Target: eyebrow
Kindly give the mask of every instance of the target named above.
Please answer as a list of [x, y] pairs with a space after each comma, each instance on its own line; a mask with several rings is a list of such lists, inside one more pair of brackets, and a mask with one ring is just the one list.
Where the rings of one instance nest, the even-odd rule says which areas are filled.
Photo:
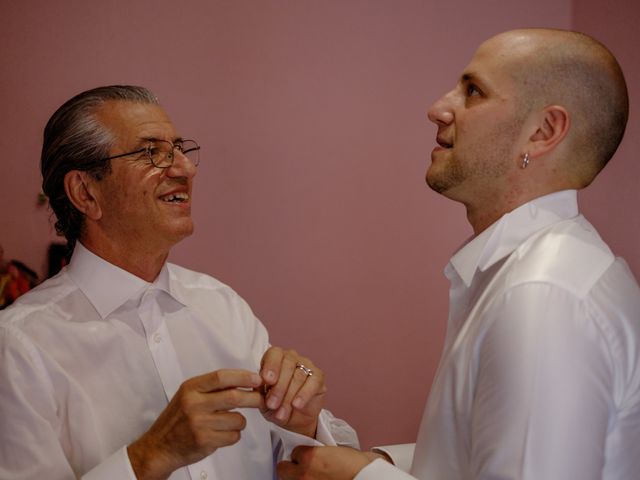
[[[139, 140], [149, 142], [163, 141], [167, 141], [166, 140], [157, 138], [158, 137], [143, 137]], [[171, 141], [171, 143], [182, 142], [185, 140], [182, 136], [176, 136], [178, 137], [174, 137]]]
[[494, 91], [493, 86], [490, 80], [477, 75], [474, 71], [469, 71], [463, 73], [460, 78], [459, 83], [466, 86], [471, 83], [476, 85], [487, 94], [492, 91]]
[[473, 82], [478, 80], [477, 76], [472, 72], [467, 72], [462, 74], [460, 78], [460, 82], [465, 83]]

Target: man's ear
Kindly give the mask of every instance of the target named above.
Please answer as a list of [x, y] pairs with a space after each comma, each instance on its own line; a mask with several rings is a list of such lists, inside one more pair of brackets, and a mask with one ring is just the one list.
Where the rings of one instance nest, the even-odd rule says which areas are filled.
[[530, 138], [527, 150], [530, 157], [534, 158], [548, 153], [558, 146], [566, 137], [569, 131], [571, 122], [569, 113], [564, 107], [557, 105], [551, 105], [544, 108], [540, 113], [537, 118], [538, 125], [536, 130]]
[[96, 220], [100, 219], [102, 215], [101, 209], [94, 192], [94, 187], [96, 180], [91, 177], [86, 171], [72, 170], [67, 172], [64, 178], [64, 186], [66, 194], [73, 205], [89, 219]]

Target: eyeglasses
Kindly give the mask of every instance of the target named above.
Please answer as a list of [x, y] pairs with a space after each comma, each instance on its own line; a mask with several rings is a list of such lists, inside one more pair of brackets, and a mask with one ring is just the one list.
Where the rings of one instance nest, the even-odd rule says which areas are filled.
[[201, 147], [193, 140], [179, 140], [172, 142], [154, 139], [148, 145], [143, 148], [138, 150], [109, 157], [101, 160], [104, 161], [110, 160], [127, 156], [139, 154], [144, 152], [149, 160], [155, 167], [164, 169], [172, 166], [175, 158], [175, 149], [190, 160], [194, 166], [199, 166], [199, 151]]

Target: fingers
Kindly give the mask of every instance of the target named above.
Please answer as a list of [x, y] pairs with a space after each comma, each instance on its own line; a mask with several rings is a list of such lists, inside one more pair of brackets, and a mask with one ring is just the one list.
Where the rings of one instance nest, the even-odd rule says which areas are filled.
[[312, 453], [315, 451], [316, 447], [305, 446], [303, 445], [299, 445], [292, 450], [291, 455], [291, 459], [292, 463], [296, 464], [300, 464], [304, 465], [310, 462]]
[[206, 393], [204, 398], [206, 403], [204, 406], [210, 410], [219, 411], [226, 411], [238, 408], [263, 408], [264, 400], [261, 394], [256, 391], [249, 391], [236, 388], [232, 388], [207, 394]]
[[291, 453], [291, 461], [286, 461], [278, 463], [277, 468], [278, 478], [281, 480], [293, 480], [302, 478], [301, 475], [308, 470], [308, 465], [310, 462], [310, 457], [315, 447], [303, 446], [296, 446]]
[[278, 479], [283, 480], [296, 480], [301, 478], [301, 470], [300, 466], [291, 462], [283, 461], [278, 463], [276, 468], [277, 472]]
[[175, 396], [181, 410], [188, 413], [226, 411], [238, 408], [264, 408], [264, 401], [260, 393], [254, 390], [262, 381], [260, 377], [253, 372], [242, 370], [236, 370], [226, 369], [212, 372], [192, 378], [184, 382]]
[[[292, 351], [286, 352], [278, 348], [272, 348], [266, 353], [265, 358], [271, 352], [275, 353], [265, 360], [263, 371], [272, 372], [275, 376], [275, 380], [270, 381], [265, 378], [265, 382], [271, 385], [266, 398], [266, 406], [270, 409], [274, 411], [278, 410], [282, 405], [289, 388], [294, 388], [299, 389], [301, 383], [299, 378], [294, 383], [293, 381], [295, 374], [297, 359], [297, 355]], [[267, 373], [268, 378], [274, 378]]]
[[193, 378], [188, 381], [200, 392], [204, 393], [227, 389], [228, 388], [245, 388], [250, 389], [258, 387], [262, 384], [262, 378], [257, 374], [251, 371], [235, 369], [223, 369], [204, 374]]
[[280, 374], [282, 360], [285, 352], [280, 347], [272, 347], [267, 350], [263, 356], [261, 365], [261, 376], [266, 384], [270, 386], [276, 384]]
[[318, 447], [298, 446], [292, 452], [290, 462], [281, 462], [276, 466], [280, 480], [351, 480], [374, 458], [369, 458], [368, 454], [354, 449], [342, 447]]
[[293, 350], [286, 350], [276, 347], [272, 347], [264, 354], [261, 374], [266, 384], [271, 386], [266, 397], [266, 407], [271, 410], [276, 421], [283, 423], [287, 422], [294, 408], [299, 410], [304, 408], [313, 397], [325, 391], [323, 372], [307, 358], [299, 355]]
[[[315, 375], [315, 370], [312, 375], [308, 375], [300, 368], [295, 367], [288, 387], [286, 391], [280, 407], [275, 414], [275, 418], [281, 422], [286, 422], [289, 418], [293, 409], [301, 410], [306, 406], [310, 399], [323, 389], [322, 372], [317, 369], [319, 375]], [[308, 360], [304, 366], [310, 365], [313, 366]]]
[[296, 368], [294, 375], [294, 379], [297, 379], [302, 384], [294, 396], [294, 390], [290, 388], [289, 394], [285, 398], [285, 403], [290, 400], [292, 405], [297, 409], [302, 409], [317, 395], [326, 393], [327, 389], [324, 383], [324, 375], [322, 371], [309, 362], [302, 365], [306, 367], [310, 367], [313, 372], [312, 375], [308, 375], [301, 369]]
[[185, 380], [169, 403], [147, 432], [128, 447], [128, 452], [134, 471], [149, 462], [153, 463], [154, 478], [166, 478], [173, 471], [179, 467], [193, 463], [209, 455], [219, 448], [234, 444], [240, 440], [241, 432], [246, 426], [246, 418], [240, 413], [232, 410], [238, 408], [264, 408], [264, 400], [261, 394], [253, 389], [263, 382], [257, 374], [242, 370], [221, 370]]

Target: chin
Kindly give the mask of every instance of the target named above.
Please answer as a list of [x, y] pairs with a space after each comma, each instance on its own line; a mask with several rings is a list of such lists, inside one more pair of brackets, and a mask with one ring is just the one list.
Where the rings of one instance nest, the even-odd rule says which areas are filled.
[[169, 238], [171, 238], [174, 245], [188, 237], [192, 235], [194, 231], [194, 224], [190, 221], [180, 225], [175, 225], [167, 232]]
[[194, 226], [190, 224], [189, 228], [186, 228], [179, 233], [180, 240], [182, 240], [192, 235], [194, 231]]
[[448, 190], [449, 186], [448, 182], [447, 182], [442, 179], [430, 168], [427, 173], [425, 179], [427, 184], [430, 188], [436, 192], [441, 194]]

